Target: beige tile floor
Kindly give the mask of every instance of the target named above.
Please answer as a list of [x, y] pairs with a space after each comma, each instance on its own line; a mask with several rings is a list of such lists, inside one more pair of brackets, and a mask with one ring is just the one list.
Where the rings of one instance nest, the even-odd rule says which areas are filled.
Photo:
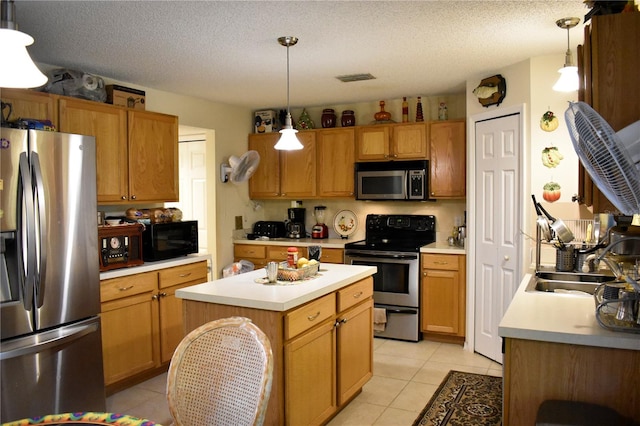
[[[362, 392], [329, 423], [330, 426], [343, 425], [392, 425], [396, 426], [411, 425], [414, 420], [433, 394], [449, 370], [454, 370], [498, 376], [502, 376], [502, 366], [483, 356], [465, 351], [458, 345], [423, 341], [416, 343], [374, 338], [374, 376], [363, 388]], [[162, 374], [143, 383], [113, 395], [107, 399], [107, 410], [149, 419], [165, 425], [171, 424], [171, 418], [167, 407], [165, 395], [166, 374]]]

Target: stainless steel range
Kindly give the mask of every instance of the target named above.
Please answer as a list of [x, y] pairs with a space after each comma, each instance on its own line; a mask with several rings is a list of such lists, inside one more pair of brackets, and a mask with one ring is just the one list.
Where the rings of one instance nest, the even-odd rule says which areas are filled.
[[369, 214], [366, 219], [366, 227], [365, 240], [346, 244], [345, 249], [345, 263], [357, 265], [369, 265], [378, 267], [378, 272], [373, 275], [374, 283], [374, 303], [376, 308], [383, 309], [386, 316], [386, 323], [383, 330], [374, 331], [375, 336], [402, 340], [415, 341], [420, 340], [419, 322], [420, 318], [419, 301], [419, 253], [420, 247], [435, 242], [436, 217], [429, 215], [381, 215]]

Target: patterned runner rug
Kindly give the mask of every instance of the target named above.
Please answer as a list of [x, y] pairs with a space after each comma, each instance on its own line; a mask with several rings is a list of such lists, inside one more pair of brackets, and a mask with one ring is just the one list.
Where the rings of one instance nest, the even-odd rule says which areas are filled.
[[502, 378], [479, 374], [468, 373], [451, 370], [413, 424], [413, 426], [442, 426], [449, 425], [498, 426], [502, 424]]

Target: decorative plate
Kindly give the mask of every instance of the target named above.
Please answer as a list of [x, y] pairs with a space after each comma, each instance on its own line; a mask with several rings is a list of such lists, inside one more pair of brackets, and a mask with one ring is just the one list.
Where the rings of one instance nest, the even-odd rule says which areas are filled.
[[334, 229], [341, 237], [345, 239], [356, 231], [357, 227], [357, 217], [352, 211], [348, 210], [342, 210], [335, 215], [334, 222]]

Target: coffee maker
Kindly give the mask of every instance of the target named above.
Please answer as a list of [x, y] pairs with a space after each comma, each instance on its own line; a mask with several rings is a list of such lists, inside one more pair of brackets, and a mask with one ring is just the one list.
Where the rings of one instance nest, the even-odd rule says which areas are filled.
[[297, 207], [293, 208], [289, 208], [288, 211], [287, 234], [288, 238], [295, 238], [297, 239], [306, 237], [305, 222], [305, 208]]

